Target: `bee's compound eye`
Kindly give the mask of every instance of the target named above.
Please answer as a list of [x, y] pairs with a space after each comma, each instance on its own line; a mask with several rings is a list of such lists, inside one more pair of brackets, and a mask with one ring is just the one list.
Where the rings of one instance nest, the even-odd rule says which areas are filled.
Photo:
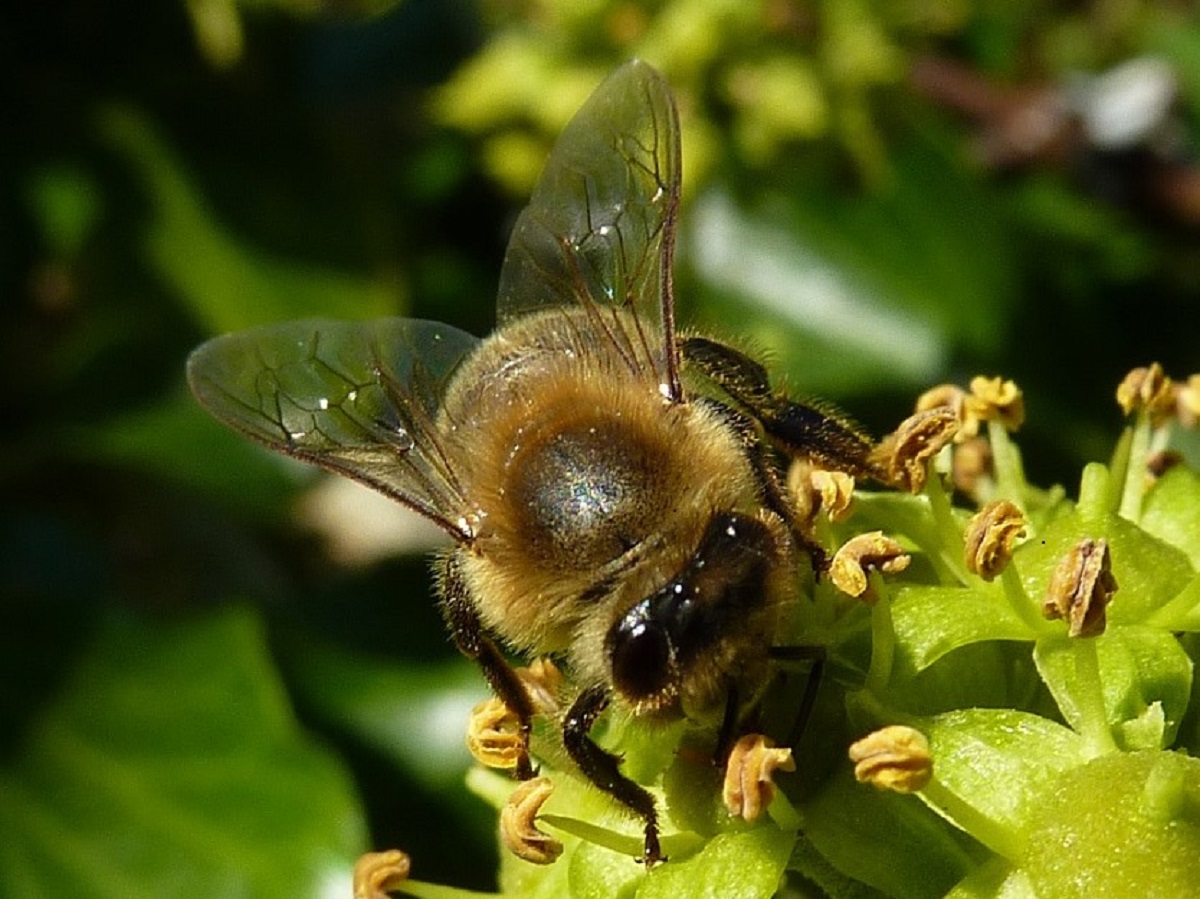
[[632, 610], [613, 627], [608, 637], [613, 684], [619, 693], [633, 701], [650, 699], [662, 693], [669, 685], [673, 668], [673, 652], [667, 634], [658, 623], [646, 619], [644, 606], [639, 605]]

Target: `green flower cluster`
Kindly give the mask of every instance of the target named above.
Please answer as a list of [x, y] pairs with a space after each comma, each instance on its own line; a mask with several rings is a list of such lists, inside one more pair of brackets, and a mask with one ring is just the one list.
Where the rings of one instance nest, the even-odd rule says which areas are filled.
[[966, 3], [939, 4], [934, 14], [913, 3], [877, 4], [862, 0], [815, 4], [773, 0], [672, 0], [666, 2], [528, 0], [490, 3], [490, 40], [439, 92], [433, 109], [442, 122], [483, 136], [485, 169], [517, 197], [529, 193], [550, 144], [596, 83], [619, 61], [635, 57], [652, 62], [670, 81], [685, 112], [684, 144], [688, 149], [686, 178], [702, 175], [714, 162], [723, 131], [728, 130], [741, 165], [759, 170], [777, 162], [780, 150], [795, 143], [833, 137], [867, 180], [879, 180], [886, 168], [885, 152], [872, 109], [872, 93], [905, 78], [906, 56], [897, 39], [904, 34], [930, 35], [959, 29], [966, 16]]
[[[528, 808], [513, 808], [511, 780], [481, 768], [470, 776], [471, 787], [510, 817], [509, 833], [563, 843], [561, 858], [540, 867], [507, 855], [501, 867], [503, 896], [635, 897], [726, 896], [821, 895], [835, 897], [1189, 896], [1200, 879], [1200, 706], [1194, 700], [1193, 667], [1200, 645], [1200, 474], [1169, 449], [1172, 435], [1195, 423], [1200, 377], [1175, 385], [1153, 366], [1133, 372], [1117, 394], [1130, 419], [1108, 465], [1087, 465], [1076, 498], [1028, 484], [1012, 433], [1024, 415], [1021, 393], [1009, 382], [976, 378], [969, 391], [941, 387], [922, 398], [921, 410], [883, 444], [893, 464], [915, 473], [912, 493], [855, 491], [849, 506], [818, 513], [817, 532], [837, 553], [829, 576], [810, 582], [787, 637], [796, 646], [821, 647], [824, 673], [813, 693], [811, 661], [781, 676], [762, 701], [761, 729], [781, 742], [799, 732], [793, 774], [775, 765], [759, 779], [767, 813], [752, 823], [731, 814], [722, 795], [723, 772], [712, 764], [713, 731], [682, 724], [665, 733], [619, 719], [601, 723], [598, 739], [624, 756], [623, 771], [655, 790], [667, 815], [663, 847], [670, 860], [648, 872], [631, 860], [642, 852], [639, 827], [562, 761], [550, 728], [535, 733], [534, 746], [554, 791]], [[929, 419], [931, 408], [955, 443], [906, 439], [906, 427]], [[402, 889], [417, 897], [463, 896], [462, 892], [410, 881]]]

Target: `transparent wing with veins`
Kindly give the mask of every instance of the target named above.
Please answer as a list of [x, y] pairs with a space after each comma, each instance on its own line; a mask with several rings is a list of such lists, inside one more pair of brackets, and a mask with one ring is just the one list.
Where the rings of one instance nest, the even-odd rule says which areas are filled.
[[[558, 307], [583, 306], [595, 331], [611, 341], [628, 365], [658, 380], [673, 400], [680, 397], [671, 279], [674, 235], [679, 194], [680, 152], [678, 116], [670, 90], [663, 78], [651, 67], [635, 60], [614, 72], [592, 95], [559, 137], [529, 203], [516, 222], [501, 272], [498, 306], [500, 324], [526, 313]], [[620, 316], [618, 310], [629, 310], [633, 316]]]
[[199, 347], [188, 360], [188, 380], [195, 395], [219, 420], [279, 452], [355, 478], [422, 513], [458, 539], [469, 539], [470, 530], [462, 520], [465, 503], [452, 461], [434, 423], [453, 369], [480, 343], [477, 338], [449, 326], [433, 322], [393, 318], [360, 323], [317, 320], [291, 322], [218, 337]]

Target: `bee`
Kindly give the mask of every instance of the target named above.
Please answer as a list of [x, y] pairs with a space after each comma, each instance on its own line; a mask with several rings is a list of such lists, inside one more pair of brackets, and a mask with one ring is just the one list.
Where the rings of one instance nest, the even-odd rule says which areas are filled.
[[793, 401], [772, 387], [763, 365], [728, 345], [675, 330], [672, 265], [680, 192], [680, 140], [677, 108], [667, 83], [650, 65], [634, 60], [608, 77], [567, 125], [511, 235], [500, 277], [496, 331], [483, 341], [446, 324], [397, 318], [358, 323], [309, 319], [214, 338], [191, 354], [187, 372], [192, 391], [216, 418], [276, 451], [361, 481], [432, 520], [455, 541], [435, 562], [440, 604], [452, 638], [519, 721], [518, 778], [533, 776], [528, 746], [535, 706], [507, 655], [555, 657], [576, 689], [560, 724], [563, 748], [585, 777], [643, 820], [645, 863], [661, 861], [658, 811], [651, 793], [622, 773], [619, 760], [590, 737], [595, 721], [612, 705], [649, 722], [719, 718], [732, 722], [765, 683], [781, 613], [797, 596], [796, 566], [808, 558], [819, 570], [823, 557], [799, 521], [782, 483], [790, 459], [806, 456], [851, 474], [872, 475], [871, 441], [835, 412]]

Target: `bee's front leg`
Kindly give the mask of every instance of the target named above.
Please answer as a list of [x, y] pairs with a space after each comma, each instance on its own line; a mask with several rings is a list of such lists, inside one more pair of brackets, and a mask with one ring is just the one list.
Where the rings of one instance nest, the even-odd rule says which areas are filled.
[[653, 795], [620, 772], [618, 757], [604, 750], [590, 738], [590, 731], [597, 718], [608, 707], [612, 694], [602, 685], [583, 690], [563, 719], [562, 728], [563, 743], [568, 753], [580, 770], [592, 783], [638, 815], [645, 822], [645, 836], [643, 860], [648, 868], [664, 860], [659, 841], [657, 809]]

